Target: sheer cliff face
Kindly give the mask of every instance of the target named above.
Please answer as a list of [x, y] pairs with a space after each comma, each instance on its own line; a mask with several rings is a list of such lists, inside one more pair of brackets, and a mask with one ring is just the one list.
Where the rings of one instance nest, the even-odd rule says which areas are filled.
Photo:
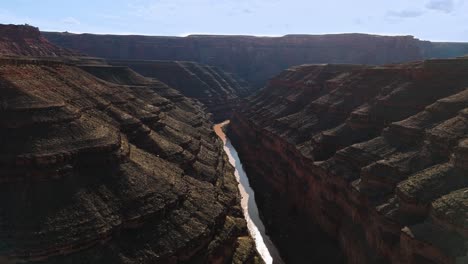
[[34, 56], [47, 56], [51, 57], [60, 56], [67, 56], [76, 55], [77, 53], [56, 46], [50, 43], [47, 39], [43, 37], [39, 31], [39, 29], [31, 26], [5, 25], [0, 24], [0, 56], [11, 55]]
[[0, 260], [5, 261], [42, 261], [49, 263], [177, 263], [188, 261], [220, 263], [231, 262], [239, 263], [260, 261], [248, 234], [239, 203], [237, 184], [231, 167], [201, 105], [183, 96], [177, 91], [158, 81], [147, 79], [124, 67], [100, 66], [79, 67], [55, 61], [17, 59], [0, 59], [0, 242]]
[[[272, 80], [266, 88], [248, 99], [242, 110], [237, 113], [231, 123], [230, 133], [255, 190], [260, 209], [272, 236], [287, 260], [292, 260], [304, 251], [316, 256], [318, 261], [337, 255], [338, 245], [349, 263], [464, 263], [468, 260], [467, 247], [468, 180], [466, 176], [468, 155], [468, 59], [438, 60], [380, 67], [370, 67], [346, 65], [304, 65], [287, 70]], [[324, 242], [334, 238], [336, 243]], [[305, 249], [298, 253], [297, 246]]]
[[218, 68], [193, 62], [167, 61], [137, 61], [133, 60], [125, 61], [109, 61], [113, 65], [122, 65], [131, 67], [132, 69], [145, 76], [155, 78], [178, 90], [184, 95], [191, 98], [195, 98], [201, 102], [207, 107], [207, 111], [212, 113], [215, 121], [223, 121], [229, 118], [232, 114], [232, 110], [238, 106], [241, 98], [245, 97], [252, 92], [252, 88], [244, 82], [234, 76], [223, 71]]
[[262, 87], [268, 79], [289, 67], [306, 63], [339, 63], [380, 64], [418, 60], [422, 59], [421, 42], [410, 36], [390, 37], [359, 34], [315, 35], [292, 35], [274, 38], [267, 37], [229, 36], [199, 36], [177, 37], [123, 36], [60, 33], [44, 32], [43, 34], [52, 42], [60, 46], [76, 50], [94, 56], [116, 59], [165, 60], [193, 61], [218, 67], [224, 71], [234, 73], [246, 80], [256, 88]]

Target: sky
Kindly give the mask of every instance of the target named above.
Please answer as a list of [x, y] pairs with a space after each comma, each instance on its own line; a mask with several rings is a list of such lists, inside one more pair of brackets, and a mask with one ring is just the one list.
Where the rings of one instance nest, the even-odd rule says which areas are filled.
[[412, 35], [420, 39], [436, 41], [461, 41], [468, 42], [468, 0], [288, 0], [78, 0], [2, 0], [0, 7], [0, 24], [28, 24], [36, 26], [45, 31], [65, 31], [79, 33], [160, 35], [169, 36], [183, 36], [191, 34], [212, 34], [278, 36], [289, 34], [363, 33], [386, 35]]

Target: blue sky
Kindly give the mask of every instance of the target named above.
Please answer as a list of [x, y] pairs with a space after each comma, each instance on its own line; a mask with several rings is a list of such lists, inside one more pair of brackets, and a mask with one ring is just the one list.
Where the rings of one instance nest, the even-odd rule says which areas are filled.
[[174, 0], [68, 0], [3, 0], [0, 6], [0, 24], [22, 24], [27, 23], [48, 31], [58, 31], [125, 34], [166, 35], [180, 36], [190, 34], [236, 34], [278, 36], [288, 34], [312, 34], [356, 32], [390, 35], [413, 35], [421, 39], [437, 41], [468, 41], [468, 0], [320, 0]]

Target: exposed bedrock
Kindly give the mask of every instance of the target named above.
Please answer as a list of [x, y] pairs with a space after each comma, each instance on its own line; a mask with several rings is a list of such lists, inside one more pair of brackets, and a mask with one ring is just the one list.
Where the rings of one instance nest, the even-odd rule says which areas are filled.
[[234, 115], [229, 133], [236, 147], [256, 193], [257, 202], [270, 235], [278, 246], [286, 261], [301, 263], [300, 259], [314, 258], [325, 263], [336, 263], [345, 260], [349, 263], [424, 263], [451, 264], [468, 262], [468, 180], [466, 176], [468, 169], [468, 59], [453, 60], [436, 60], [378, 67], [343, 65], [307, 65], [291, 68], [271, 80], [265, 89], [247, 99], [244, 106]]
[[224, 36], [195, 35], [186, 37], [130, 36], [79, 34], [48, 32], [42, 32], [50, 41], [60, 46], [82, 52], [89, 55], [111, 59], [189, 61], [193, 61], [217, 67], [227, 72], [234, 73], [247, 81], [255, 88], [263, 87], [267, 80], [289, 67], [306, 63], [343, 63], [366, 64], [383, 64], [412, 61], [435, 57], [446, 58], [468, 54], [468, 43], [434, 43], [426, 41], [421, 41], [411, 36], [398, 36], [392, 37], [361, 34], [309, 35], [289, 35], [282, 37]]
[[213, 114], [213, 119], [216, 123], [227, 119], [231, 116], [233, 109], [239, 106], [240, 99], [248, 95], [252, 92], [252, 88], [243, 81], [236, 77], [223, 71], [218, 68], [193, 62], [171, 61], [150, 61], [120, 60], [118, 61], [114, 60], [109, 62], [113, 65], [127, 66], [144, 76], [148, 77], [155, 78], [178, 90], [184, 95], [188, 97], [197, 99], [206, 106], [208, 112]]
[[0, 59], [0, 172], [0, 261], [54, 263], [262, 263], [247, 230], [240, 206], [236, 179], [219, 140], [213, 132], [211, 123], [201, 104], [185, 97], [175, 90], [158, 81], [146, 78], [127, 68], [102, 65], [81, 66], [53, 61], [16, 58], [12, 59]]

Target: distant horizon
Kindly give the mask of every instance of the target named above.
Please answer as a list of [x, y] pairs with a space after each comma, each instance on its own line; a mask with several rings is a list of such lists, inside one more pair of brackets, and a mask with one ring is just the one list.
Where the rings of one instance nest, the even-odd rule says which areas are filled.
[[238, 37], [245, 37], [268, 38], [279, 38], [291, 36], [316, 36], [339, 35], [364, 35], [386, 37], [412, 37], [418, 40], [423, 41], [447, 43], [468, 43], [468, 41], [438, 41], [423, 39], [413, 35], [402, 35], [379, 34], [375, 33], [355, 32], [329, 33], [318, 34], [308, 33], [299, 33], [280, 35], [259, 35], [237, 34], [225, 34], [203, 33], [188, 33], [188, 35], [153, 35], [133, 33], [107, 33], [99, 32], [95, 33], [91, 32], [76, 32], [64, 31], [42, 30], [39, 28], [40, 32], [53, 33], [60, 33], [80, 35], [87, 34], [93, 35], [114, 36], [134, 36], [157, 37], [171, 37], [180, 38], [198, 36], [203, 36]]
[[330, 33], [317, 34], [311, 33], [297, 33], [281, 35], [259, 35], [237, 34], [226, 34], [204, 33], [187, 33], [187, 35], [152, 35], [141, 33], [130, 33], [120, 32], [122, 33], [84, 32], [58, 31], [54, 30], [43, 30], [37, 26], [26, 23], [24, 24], [7, 24], [0, 23], [0, 25], [29, 26], [33, 27], [38, 28], [40, 32], [51, 33], [58, 33], [80, 35], [87, 34], [91, 35], [114, 36], [132, 36], [155, 37], [170, 37], [179, 38], [201, 36], [238, 37], [245, 37], [268, 38], [281, 38], [291, 36], [320, 36], [343, 35], [365, 35], [381, 37], [412, 37], [417, 40], [422, 41], [426, 41], [438, 43], [468, 43], [468, 41], [443, 41], [422, 39], [417, 36], [412, 35], [396, 34], [393, 35], [389, 34], [367, 33], [365, 32], [352, 32]]
[[290, 35], [364, 34], [386, 36], [413, 36], [418, 39], [436, 42], [468, 42], [468, 4], [466, 0], [417, 0], [409, 2], [402, 0], [381, 3], [369, 0], [343, 1], [338, 0], [318, 1], [294, 0], [135, 0], [94, 1], [86, 0], [78, 2], [66, 2], [55, 0], [39, 1], [27, 0], [17, 0], [4, 3], [0, 9], [0, 24], [28, 24], [38, 27], [45, 32], [68, 32], [78, 34], [163, 36], [185, 37], [191, 35], [210, 35], [276, 37]]
[[273, 35], [251, 34], [246, 34], [238, 33], [240, 34], [218, 33], [186, 33], [179, 35], [152, 35], [141, 33], [122, 32], [118, 33], [95, 32], [77, 32], [65, 31], [43, 30], [40, 29], [41, 32], [64, 33], [80, 35], [81, 34], [103, 35], [124, 36], [152, 36], [159, 37], [157, 36], [166, 37], [178, 37], [201, 36], [228, 36], [251, 37], [258, 37], [273, 38], [277, 38], [289, 36], [315, 36], [338, 35], [368, 35], [372, 36], [393, 37], [406, 37], [408, 36], [425, 41], [413, 35], [395, 34], [396, 35], [385, 34], [381, 34], [361, 32], [348, 32], [326, 33], [321, 33], [317, 34], [313, 33], [296, 33], [280, 35]]

